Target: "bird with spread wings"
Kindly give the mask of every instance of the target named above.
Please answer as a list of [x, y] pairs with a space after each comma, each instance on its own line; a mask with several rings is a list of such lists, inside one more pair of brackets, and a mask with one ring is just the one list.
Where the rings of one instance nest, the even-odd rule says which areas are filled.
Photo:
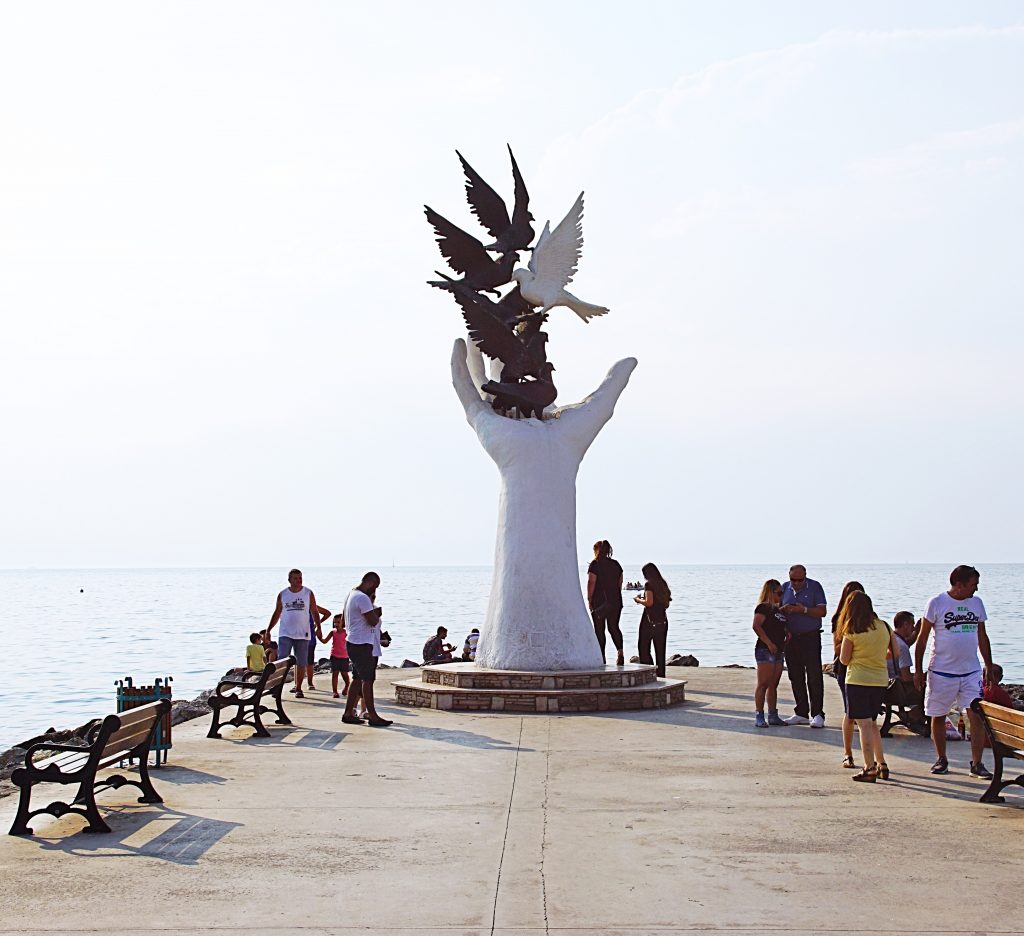
[[511, 219], [505, 202], [489, 184], [481, 177], [458, 151], [455, 151], [462, 165], [466, 179], [466, 196], [472, 212], [495, 240], [492, 244], [487, 245], [486, 249], [504, 254], [528, 249], [534, 237], [533, 216], [529, 211], [529, 195], [510, 146], [508, 148], [513, 174], [515, 203]]
[[539, 306], [541, 312], [547, 312], [555, 306], [569, 307], [586, 323], [590, 318], [606, 314], [609, 308], [582, 301], [565, 289], [576, 273], [583, 245], [582, 225], [583, 207], [582, 191], [569, 212], [552, 232], [547, 222], [532, 253], [528, 269], [519, 268], [513, 271], [512, 277], [519, 285], [522, 296], [530, 305]]

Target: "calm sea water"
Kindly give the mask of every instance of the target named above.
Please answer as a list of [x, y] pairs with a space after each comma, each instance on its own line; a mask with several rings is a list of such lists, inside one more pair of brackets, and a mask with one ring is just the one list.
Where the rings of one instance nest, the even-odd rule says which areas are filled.
[[[115, 680], [130, 674], [138, 685], [156, 677], [173, 676], [174, 698], [190, 698], [212, 685], [227, 668], [242, 665], [249, 633], [267, 626], [277, 592], [287, 584], [281, 569], [0, 570], [0, 602], [5, 609], [0, 631], [18, 663], [0, 678], [0, 751], [50, 726], [72, 727], [115, 709]], [[669, 652], [693, 653], [703, 665], [752, 664], [751, 614], [763, 579], [785, 577], [786, 569], [772, 566], [663, 566], [676, 598], [670, 611]], [[483, 620], [492, 577], [489, 567], [379, 568], [383, 581], [378, 595], [393, 642], [382, 661], [398, 666], [405, 657], [418, 661], [424, 641], [442, 624], [449, 628], [451, 641], [460, 645], [466, 634]], [[813, 566], [808, 573], [823, 583], [832, 609], [844, 582], [856, 578], [866, 586], [880, 615], [888, 620], [903, 607], [919, 615], [930, 598], [944, 588], [949, 569], [932, 565]], [[994, 658], [1004, 666], [1007, 682], [1024, 682], [1024, 564], [984, 566], [980, 596], [989, 612]], [[321, 606], [337, 611], [364, 569], [305, 568], [305, 581], [314, 591]], [[627, 603], [622, 622], [628, 657], [634, 649], [640, 610]], [[639, 565], [624, 564], [626, 580], [641, 578]]]

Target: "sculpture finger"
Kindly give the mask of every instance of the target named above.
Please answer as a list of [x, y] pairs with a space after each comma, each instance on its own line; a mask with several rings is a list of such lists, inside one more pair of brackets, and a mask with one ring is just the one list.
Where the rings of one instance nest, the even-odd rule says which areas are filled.
[[476, 418], [482, 413], [491, 411], [482, 398], [470, 370], [467, 346], [465, 340], [457, 339], [454, 344], [451, 361], [452, 383], [462, 404], [468, 421], [474, 426]]
[[584, 453], [605, 423], [611, 418], [616, 404], [638, 362], [635, 358], [626, 358], [613, 365], [599, 387], [585, 399], [575, 406], [566, 407], [558, 412], [559, 421], [565, 426], [565, 431], [575, 437]]
[[467, 344], [467, 364], [471, 378], [481, 397], [486, 402], [490, 402], [490, 397], [479, 390], [488, 379], [486, 372], [486, 364], [479, 348], [471, 339]]

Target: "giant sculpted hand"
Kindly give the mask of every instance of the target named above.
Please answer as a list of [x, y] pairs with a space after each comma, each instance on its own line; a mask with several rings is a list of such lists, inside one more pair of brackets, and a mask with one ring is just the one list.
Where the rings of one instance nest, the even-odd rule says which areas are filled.
[[471, 426], [501, 474], [494, 577], [487, 615], [481, 631], [476, 660], [479, 665], [498, 669], [537, 670], [591, 669], [604, 665], [582, 594], [576, 544], [576, 476], [584, 455], [610, 416], [638, 361], [630, 357], [615, 364], [598, 389], [581, 403], [556, 409], [545, 420], [509, 418], [496, 413], [478, 388], [485, 382], [482, 359], [477, 349], [457, 339], [451, 360], [453, 383]]

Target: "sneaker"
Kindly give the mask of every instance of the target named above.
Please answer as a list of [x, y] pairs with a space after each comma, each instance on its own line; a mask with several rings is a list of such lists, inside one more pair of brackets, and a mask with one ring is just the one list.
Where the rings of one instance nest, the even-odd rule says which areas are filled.
[[819, 714], [814, 716], [814, 717], [810, 722], [810, 728], [820, 729], [825, 727], [825, 720], [823, 715], [819, 713]]
[[795, 714], [783, 720], [785, 724], [790, 726], [797, 725], [808, 725], [810, 722], [807, 717]]
[[970, 777], [979, 778], [989, 780], [993, 779], [992, 775], [985, 766], [983, 762], [979, 761], [978, 763], [971, 763], [970, 768]]
[[767, 717], [767, 722], [769, 726], [785, 726], [786, 722], [781, 718], [776, 710], [770, 710]]
[[759, 711], [760, 712], [756, 712], [755, 719], [755, 727], [760, 728], [767, 728], [768, 724], [765, 718], [764, 713]]
[[931, 768], [931, 774], [948, 774], [948, 761], [946, 757], [939, 757]]

